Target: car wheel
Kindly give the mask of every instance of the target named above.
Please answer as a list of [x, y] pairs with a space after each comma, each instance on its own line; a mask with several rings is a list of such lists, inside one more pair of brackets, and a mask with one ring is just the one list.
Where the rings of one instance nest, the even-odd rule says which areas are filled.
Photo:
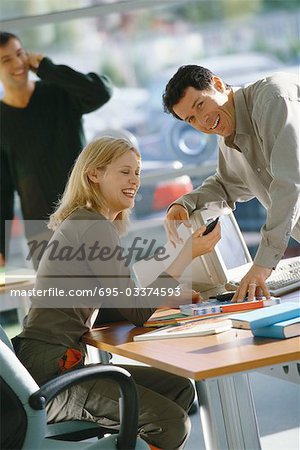
[[216, 136], [202, 133], [196, 130], [184, 122], [177, 121], [169, 127], [166, 133], [166, 144], [169, 152], [174, 155], [174, 159], [177, 159], [184, 163], [197, 164], [201, 163], [207, 160], [212, 160], [217, 159], [218, 145]]

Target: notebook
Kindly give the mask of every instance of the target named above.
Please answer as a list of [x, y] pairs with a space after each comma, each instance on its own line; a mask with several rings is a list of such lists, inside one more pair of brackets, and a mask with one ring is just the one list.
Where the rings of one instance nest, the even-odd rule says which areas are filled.
[[201, 323], [197, 322], [171, 326], [134, 336], [134, 341], [140, 341], [162, 339], [166, 339], [202, 336], [210, 335], [219, 333], [224, 332], [230, 330], [232, 326], [230, 320], [220, 320], [219, 322], [207, 323]]
[[292, 302], [286, 302], [280, 304], [247, 312], [239, 314], [235, 314], [229, 317], [232, 321], [232, 326], [235, 328], [249, 329], [254, 330], [254, 329], [269, 326], [282, 321], [292, 319], [300, 316], [300, 303]]
[[300, 334], [300, 316], [295, 318], [291, 319], [285, 321], [279, 322], [269, 326], [258, 328], [252, 330], [253, 335], [259, 337], [266, 337], [280, 339], [284, 339], [292, 337], [299, 336]]

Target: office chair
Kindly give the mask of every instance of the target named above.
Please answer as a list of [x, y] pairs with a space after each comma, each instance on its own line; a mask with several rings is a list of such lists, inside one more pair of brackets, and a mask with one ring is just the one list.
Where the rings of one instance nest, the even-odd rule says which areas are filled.
[[[139, 438], [137, 440], [138, 410], [137, 395], [134, 381], [126, 370], [113, 366], [96, 366], [75, 370], [60, 376], [39, 387], [8, 345], [0, 340], [0, 374], [2, 387], [1, 391], [5, 393], [1, 396], [2, 408], [5, 413], [1, 418], [1, 427], [3, 431], [11, 429], [12, 433], [7, 435], [13, 442], [2, 442], [3, 434], [1, 438], [1, 447], [7, 449], [6, 445], [15, 448], [17, 438], [19, 449], [26, 450], [38, 449], [45, 450], [59, 450], [76, 449], [80, 450], [113, 449], [129, 449], [144, 450], [149, 448], [147, 444]], [[121, 395], [120, 402], [120, 418], [121, 424], [119, 434], [107, 436], [94, 443], [88, 442], [73, 442], [62, 440], [62, 436], [58, 436], [59, 440], [50, 439], [51, 432], [48, 431], [47, 418], [45, 407], [51, 399], [68, 387], [93, 378], [109, 379], [118, 383]], [[78, 430], [78, 426], [81, 422], [74, 421], [69, 423], [68, 429]], [[64, 423], [54, 425], [61, 425], [61, 431], [65, 434]], [[3, 339], [3, 333], [1, 329], [1, 339]], [[5, 401], [9, 397], [9, 402]]]
[[[105, 428], [94, 422], [74, 420], [75, 421], [68, 421], [50, 424], [47, 425], [46, 432], [46, 437], [49, 437], [55, 439], [71, 441], [78, 441], [95, 437], [102, 438], [106, 434], [114, 434], [118, 431]], [[9, 338], [4, 330], [0, 324], [0, 339], [14, 352], [13, 346]]]

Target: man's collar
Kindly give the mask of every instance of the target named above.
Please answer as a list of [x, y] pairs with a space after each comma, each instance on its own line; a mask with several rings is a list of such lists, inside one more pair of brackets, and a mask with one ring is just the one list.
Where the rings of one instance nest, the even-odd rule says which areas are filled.
[[239, 151], [239, 147], [237, 147], [238, 135], [253, 135], [253, 126], [249, 114], [245, 100], [244, 93], [242, 88], [235, 87], [232, 88], [234, 96], [234, 101], [236, 120], [236, 129], [234, 134], [225, 138], [225, 144], [230, 147], [237, 148]]
[[253, 127], [245, 100], [244, 89], [240, 88], [234, 88], [234, 99], [236, 118], [236, 134], [244, 134], [253, 135]]

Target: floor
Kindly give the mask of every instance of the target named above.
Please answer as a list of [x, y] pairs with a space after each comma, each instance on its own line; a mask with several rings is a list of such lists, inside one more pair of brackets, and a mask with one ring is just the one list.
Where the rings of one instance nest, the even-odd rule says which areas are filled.
[[[252, 390], [255, 402], [258, 422], [261, 438], [262, 450], [300, 450], [300, 394], [299, 385], [269, 376], [253, 372], [250, 376]], [[191, 416], [192, 424], [192, 432], [185, 449], [188, 450], [205, 450], [202, 431], [199, 425], [199, 414], [195, 414]]]
[[[256, 372], [252, 372], [250, 375], [251, 386], [255, 404], [262, 445], [262, 450], [300, 450], [300, 393], [299, 384]], [[199, 410], [190, 417], [192, 424], [192, 431], [184, 450], [205, 450], [203, 435], [200, 423]], [[130, 363], [130, 361], [115, 355], [113, 360], [115, 364], [121, 363]], [[230, 449], [233, 450], [241, 450], [239, 449]]]

